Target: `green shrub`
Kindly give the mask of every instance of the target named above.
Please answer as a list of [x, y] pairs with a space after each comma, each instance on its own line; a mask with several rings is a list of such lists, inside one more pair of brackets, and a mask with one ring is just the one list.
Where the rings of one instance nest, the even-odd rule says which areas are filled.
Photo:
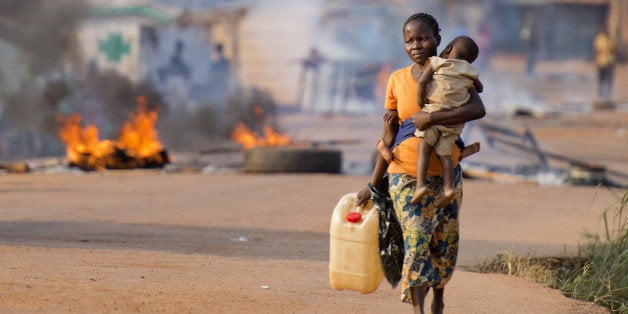
[[582, 249], [583, 255], [587, 257], [586, 263], [580, 268], [574, 269], [557, 287], [567, 295], [574, 298], [593, 302], [607, 307], [614, 312], [623, 313], [628, 313], [628, 218], [622, 214], [628, 203], [628, 191], [625, 191], [617, 205], [606, 209], [603, 216], [605, 227], [605, 232], [602, 236], [595, 234], [588, 234], [586, 243]]
[[628, 203], [628, 191], [624, 191], [619, 200], [618, 204], [608, 208], [603, 212], [605, 231], [603, 235], [587, 233], [585, 245], [581, 245], [579, 254], [575, 257], [552, 257], [532, 258], [528, 255], [524, 257], [514, 254], [512, 248], [494, 258], [473, 267], [475, 271], [500, 273], [530, 278], [536, 281], [561, 290], [564, 294], [575, 299], [589, 301], [606, 307], [615, 313], [628, 314], [628, 219], [623, 213]]

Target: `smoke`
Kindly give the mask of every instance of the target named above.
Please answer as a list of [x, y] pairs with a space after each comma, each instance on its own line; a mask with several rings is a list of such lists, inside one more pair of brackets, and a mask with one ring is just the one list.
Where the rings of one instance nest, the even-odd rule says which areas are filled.
[[72, 54], [76, 45], [74, 32], [83, 8], [82, 1], [70, 1], [18, 0], [2, 0], [0, 4], [0, 38], [15, 45], [25, 53], [28, 61], [25, 65], [31, 74], [36, 74], [47, 70], [51, 67], [59, 64], [63, 58], [75, 59], [76, 55]]
[[[250, 124], [258, 123], [251, 108], [262, 107], [270, 122], [275, 109], [275, 102], [315, 113], [369, 113], [381, 111], [387, 75], [394, 69], [410, 65], [403, 49], [401, 26], [406, 17], [418, 10], [434, 13], [443, 28], [443, 43], [461, 31], [457, 23], [464, 19], [468, 32], [479, 42], [487, 42], [480, 50], [488, 55], [489, 49], [516, 49], [512, 42], [518, 43], [518, 24], [505, 27], [492, 19], [487, 24], [485, 16], [493, 16], [491, 7], [460, 7], [453, 14], [439, 1], [411, 1], [405, 6], [392, 6], [373, 1], [361, 3], [314, 0], [290, 3], [274, 0], [248, 1], [246, 18], [237, 26], [260, 38], [241, 39], [239, 55], [234, 55], [226, 33], [208, 31], [207, 26], [191, 18], [187, 23], [140, 27], [140, 79], [146, 82], [134, 83], [123, 75], [112, 72], [83, 71], [89, 60], [81, 55], [76, 35], [84, 17], [86, 6], [82, 1], [60, 0], [1, 0], [0, 5], [0, 159], [9, 159], [64, 154], [64, 148], [56, 136], [58, 114], [81, 113], [84, 123], [96, 124], [102, 137], [114, 138], [119, 127], [136, 107], [136, 98], [143, 94], [159, 111], [160, 136], [165, 147], [182, 148], [197, 148], [209, 139], [226, 137], [231, 126], [242, 120]], [[481, 58], [476, 62], [487, 90], [481, 96], [491, 113], [526, 105], [545, 105], [521, 86], [521, 76], [512, 76], [511, 61], [503, 62], [509, 73], [496, 71], [488, 60]], [[222, 43], [233, 70], [216, 76], [213, 48]], [[324, 61], [311, 73], [307, 73], [306, 60], [310, 48], [317, 48]], [[189, 9], [209, 10], [216, 1], [161, 1], [175, 5], [189, 4]], [[264, 75], [269, 78], [262, 84], [272, 92], [243, 88], [259, 83]], [[502, 19], [512, 24], [510, 15], [520, 16], [508, 10]], [[511, 35], [508, 42], [499, 42], [502, 33]]]
[[[0, 2], [0, 160], [6, 160], [63, 155], [66, 149], [57, 136], [60, 116], [76, 113], [81, 115], [83, 125], [93, 124], [98, 128], [101, 139], [115, 139], [119, 129], [137, 106], [136, 100], [140, 96], [148, 97], [149, 110], [157, 110], [160, 117], [158, 128], [164, 146], [183, 150], [196, 149], [211, 138], [227, 138], [230, 127], [252, 115], [253, 107], [261, 108], [268, 118], [274, 114], [274, 101], [271, 96], [256, 90], [239, 90], [238, 86], [219, 84], [228, 81], [226, 73], [210, 73], [210, 51], [216, 43], [207, 39], [206, 30], [200, 25], [188, 25], [182, 28], [176, 21], [166, 26], [142, 28], [142, 63], [148, 74], [135, 83], [124, 75], [98, 66], [95, 61], [82, 56], [82, 49], [77, 40], [77, 34], [84, 20], [90, 18], [86, 14], [87, 4], [81, 1], [8, 0]], [[216, 76], [220, 81], [211, 81]], [[187, 68], [188, 72], [177, 71]], [[214, 97], [220, 92], [221, 98]], [[271, 117], [266, 122], [273, 123]]]
[[62, 110], [63, 100], [71, 94], [70, 86], [61, 73], [63, 68], [76, 66], [80, 59], [77, 53], [74, 31], [83, 10], [82, 1], [6, 0], [2, 0], [0, 6], [0, 158], [7, 159], [57, 153], [60, 149], [51, 133], [56, 129], [54, 115]]

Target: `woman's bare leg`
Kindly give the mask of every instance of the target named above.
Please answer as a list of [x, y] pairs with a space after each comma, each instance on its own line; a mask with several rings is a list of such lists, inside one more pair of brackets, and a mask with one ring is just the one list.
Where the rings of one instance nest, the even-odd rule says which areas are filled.
[[424, 312], [424, 305], [425, 297], [427, 293], [428, 289], [425, 285], [421, 285], [419, 286], [415, 286], [410, 288], [410, 292], [413, 306], [414, 313], [416, 314], [418, 313], [423, 314]]
[[434, 291], [433, 301], [431, 305], [431, 310], [433, 314], [442, 314], [444, 309], [444, 288], [440, 288], [436, 289], [433, 289]]

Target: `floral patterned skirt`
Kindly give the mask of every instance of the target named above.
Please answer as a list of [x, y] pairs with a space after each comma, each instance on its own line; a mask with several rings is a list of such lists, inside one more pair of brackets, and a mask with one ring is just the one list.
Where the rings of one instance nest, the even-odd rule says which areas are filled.
[[442, 190], [442, 177], [427, 178], [428, 191], [417, 205], [410, 203], [416, 184], [416, 178], [408, 174], [389, 174], [389, 190], [397, 217], [401, 225], [404, 239], [405, 256], [402, 272], [402, 301], [411, 303], [410, 287], [422, 285], [434, 288], [442, 288], [450, 279], [454, 270], [458, 253], [459, 237], [459, 224], [458, 217], [462, 199], [462, 177], [459, 164], [454, 170], [454, 182], [455, 196], [451, 203], [444, 208], [437, 208], [436, 204]]

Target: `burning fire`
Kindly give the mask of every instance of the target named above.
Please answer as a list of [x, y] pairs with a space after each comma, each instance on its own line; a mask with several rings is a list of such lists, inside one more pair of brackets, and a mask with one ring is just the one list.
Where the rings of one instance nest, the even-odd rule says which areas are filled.
[[59, 131], [59, 136], [66, 145], [66, 155], [69, 161], [74, 164], [79, 164], [80, 161], [87, 158], [87, 163], [93, 166], [94, 169], [100, 170], [105, 168], [104, 157], [112, 154], [114, 150], [114, 143], [108, 140], [101, 141], [99, 138], [99, 131], [95, 125], [88, 125], [84, 128], [80, 128], [81, 116], [78, 114], [74, 114], [63, 119], [61, 128]]
[[158, 117], [156, 112], [147, 110], [148, 101], [147, 97], [138, 97], [138, 110], [131, 114], [129, 119], [122, 128], [118, 141], [100, 140], [97, 127], [91, 124], [81, 128], [81, 117], [78, 113], [61, 119], [61, 127], [58, 134], [66, 146], [66, 155], [71, 164], [76, 165], [86, 170], [121, 169], [162, 166], [170, 161], [158, 138], [155, 126]]
[[286, 145], [290, 144], [293, 141], [287, 135], [283, 135], [278, 133], [269, 126], [264, 126], [264, 135], [260, 136], [253, 132], [243, 123], [239, 122], [231, 133], [231, 138], [242, 145], [246, 149], [254, 147], [262, 147]]
[[156, 111], [147, 111], [148, 99], [142, 96], [138, 98], [138, 108], [136, 112], [131, 114], [130, 120], [125, 123], [121, 131], [119, 142], [122, 148], [126, 149], [133, 156], [140, 158], [151, 156], [162, 150], [162, 145], [159, 140], [155, 126], [158, 116]]

